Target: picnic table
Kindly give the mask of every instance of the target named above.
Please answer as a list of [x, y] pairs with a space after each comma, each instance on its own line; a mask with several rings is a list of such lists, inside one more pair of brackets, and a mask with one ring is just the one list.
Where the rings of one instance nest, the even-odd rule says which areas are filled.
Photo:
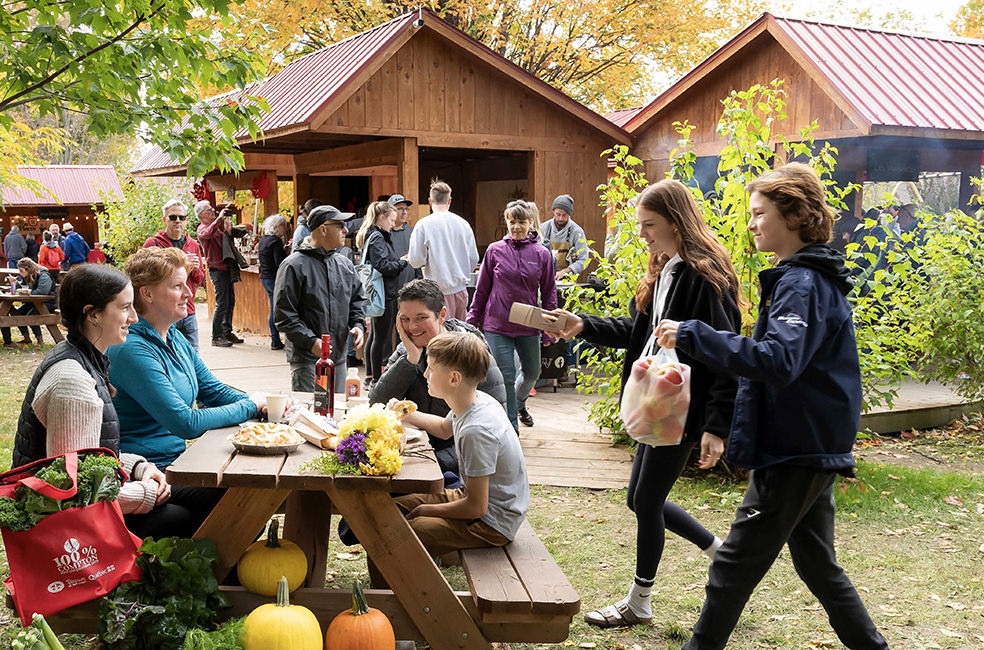
[[[264, 456], [237, 454], [228, 438], [236, 427], [208, 431], [167, 469], [168, 482], [177, 485], [226, 488], [224, 496], [194, 537], [213, 539], [218, 550], [217, 576], [222, 580], [282, 504], [285, 510], [284, 537], [300, 545], [310, 560], [307, 583], [292, 595], [292, 602], [312, 609], [324, 628], [340, 612], [351, 607], [350, 589], [324, 589], [332, 512], [341, 514], [359, 539], [373, 566], [389, 588], [366, 590], [369, 603], [387, 614], [399, 639], [426, 640], [434, 650], [490, 648], [490, 641], [561, 641], [567, 638], [572, 615], [579, 610], [579, 598], [560, 573], [567, 590], [538, 596], [538, 589], [552, 589], [559, 569], [551, 576], [548, 564], [557, 567], [527, 524], [517, 551], [530, 566], [529, 581], [545, 583], [528, 592], [503, 549], [484, 549], [470, 561], [476, 568], [472, 592], [454, 592], [393, 501], [391, 494], [442, 491], [444, 478], [431, 449], [420, 456], [404, 457], [403, 467], [396, 476], [329, 476], [299, 468], [322, 452], [307, 442], [290, 455]], [[222, 587], [232, 604], [228, 616], [242, 616], [267, 600], [236, 587]], [[542, 551], [535, 559], [537, 544]]]
[[[45, 326], [56, 343], [62, 341], [64, 337], [58, 327], [60, 320], [60, 314], [50, 312], [46, 304], [54, 297], [48, 295], [12, 294], [5, 292], [0, 294], [0, 327], [35, 326]], [[38, 313], [27, 315], [9, 315], [15, 303], [33, 303]]]

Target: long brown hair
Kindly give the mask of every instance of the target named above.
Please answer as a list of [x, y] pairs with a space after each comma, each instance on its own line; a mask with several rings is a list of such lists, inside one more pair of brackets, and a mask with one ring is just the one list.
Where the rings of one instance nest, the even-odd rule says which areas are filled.
[[[738, 297], [739, 281], [728, 251], [720, 242], [704, 220], [693, 196], [686, 186], [676, 180], [666, 179], [648, 187], [636, 198], [635, 205], [653, 212], [673, 223], [679, 256], [714, 288], [719, 298], [723, 298], [727, 291]], [[662, 252], [650, 252], [646, 274], [640, 281], [636, 289], [635, 300], [637, 309], [646, 314], [652, 301], [655, 284], [669, 257]]]
[[28, 284], [33, 287], [38, 281], [42, 269], [32, 258], [24, 257], [17, 262], [17, 268], [25, 270], [28, 272]]

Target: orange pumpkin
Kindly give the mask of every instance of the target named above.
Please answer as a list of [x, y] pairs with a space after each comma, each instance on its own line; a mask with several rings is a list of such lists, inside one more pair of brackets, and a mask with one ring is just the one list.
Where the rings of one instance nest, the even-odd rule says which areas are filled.
[[386, 616], [379, 609], [369, 608], [360, 581], [355, 581], [352, 594], [353, 606], [351, 610], [344, 611], [337, 615], [327, 629], [325, 640], [325, 650], [393, 650], [395, 646], [395, 635], [391, 624]]

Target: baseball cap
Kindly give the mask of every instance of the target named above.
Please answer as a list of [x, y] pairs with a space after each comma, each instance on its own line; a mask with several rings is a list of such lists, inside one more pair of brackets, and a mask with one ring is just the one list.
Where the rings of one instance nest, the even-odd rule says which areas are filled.
[[404, 202], [408, 207], [414, 204], [413, 202], [407, 199], [401, 194], [394, 194], [389, 197], [388, 201], [390, 205], [396, 206]]
[[321, 205], [313, 209], [307, 216], [307, 227], [312, 231], [329, 221], [344, 221], [349, 219], [355, 215], [350, 212], [345, 213], [341, 212], [335, 207], [328, 205]]

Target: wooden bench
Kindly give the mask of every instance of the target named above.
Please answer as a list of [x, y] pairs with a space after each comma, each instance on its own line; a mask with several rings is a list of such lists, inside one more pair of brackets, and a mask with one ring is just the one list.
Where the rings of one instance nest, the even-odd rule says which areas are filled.
[[534, 531], [527, 520], [520, 528], [512, 542], [503, 547], [493, 548], [469, 549], [460, 552], [461, 562], [470, 586], [472, 599], [483, 624], [497, 626], [496, 633], [489, 635], [491, 641], [534, 641], [530, 637], [531, 629], [537, 629], [536, 642], [558, 643], [568, 639], [571, 620], [580, 610], [580, 598], [569, 581]]

